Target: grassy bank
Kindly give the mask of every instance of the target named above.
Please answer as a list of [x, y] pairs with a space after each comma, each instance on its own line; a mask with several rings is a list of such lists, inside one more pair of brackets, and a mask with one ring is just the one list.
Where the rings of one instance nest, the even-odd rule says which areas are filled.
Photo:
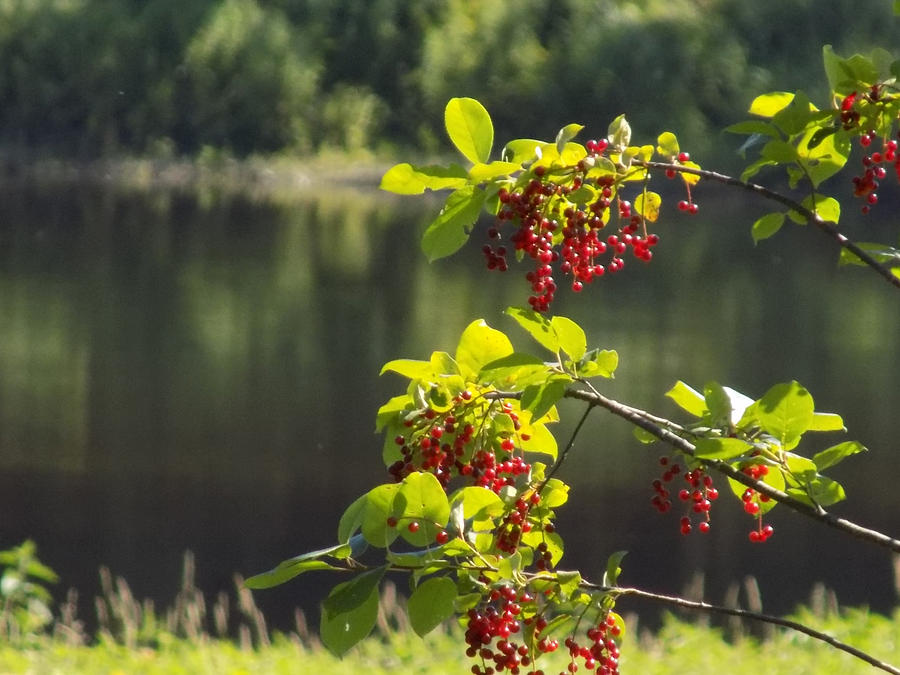
[[[126, 582], [104, 569], [100, 573], [102, 593], [94, 602], [97, 630], [89, 633], [77, 615], [77, 596], [73, 591], [54, 613], [52, 621], [39, 621], [37, 616], [3, 614], [3, 638], [0, 642], [0, 674], [25, 673], [37, 675], [102, 674], [108, 675], [143, 674], [276, 675], [320, 673], [339, 675], [461, 674], [469, 672], [473, 662], [466, 657], [461, 628], [455, 624], [439, 628], [422, 640], [410, 629], [402, 601], [391, 584], [385, 586], [375, 632], [342, 659], [335, 658], [322, 647], [305, 617], [298, 611], [293, 631], [272, 634], [252, 595], [237, 577], [233, 594], [221, 593], [210, 603], [195, 585], [193, 557], [187, 553], [180, 589], [172, 606], [161, 612], [149, 601], [138, 602]], [[734, 675], [782, 674], [873, 673], [873, 668], [862, 661], [799, 633], [735, 620], [717, 627], [709, 625], [707, 615], [665, 616], [661, 628], [651, 631], [641, 627], [637, 615], [625, 615], [628, 628], [622, 646], [621, 673], [656, 674], [721, 671]], [[889, 617], [857, 609], [839, 608], [833, 596], [821, 589], [792, 618], [888, 662], [900, 663], [900, 607]], [[562, 650], [543, 659], [541, 665], [548, 675], [564, 671], [568, 662]], [[623, 601], [622, 612], [631, 609]]]
[[[114, 640], [104, 639], [88, 647], [52, 640], [29, 647], [0, 646], [0, 673], [67, 674], [166, 674], [173, 673], [230, 675], [258, 673], [276, 675], [322, 673], [334, 675], [376, 675], [468, 673], [472, 662], [465, 658], [460, 632], [452, 630], [437, 631], [423, 640], [407, 630], [396, 630], [370, 637], [340, 661], [313, 642], [300, 640], [296, 634], [275, 636], [268, 644], [251, 648], [232, 641], [205, 638], [193, 640], [158, 634], [156, 646], [129, 648]], [[802, 675], [874, 673], [872, 666], [800, 635], [779, 632], [764, 639], [745, 637], [729, 641], [724, 638], [722, 631], [670, 616], [659, 632], [627, 635], [622, 649], [621, 672], [639, 674], [713, 672], [717, 670], [734, 675]], [[900, 656], [900, 612], [889, 618], [858, 611], [844, 611], [837, 615], [821, 619], [804, 612], [800, 618], [881, 658], [896, 662]], [[566, 668], [561, 654], [554, 661], [542, 664], [548, 674]]]

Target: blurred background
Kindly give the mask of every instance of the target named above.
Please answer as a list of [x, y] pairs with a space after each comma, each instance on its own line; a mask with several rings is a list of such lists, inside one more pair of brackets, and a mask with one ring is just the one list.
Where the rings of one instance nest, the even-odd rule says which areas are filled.
[[[333, 543], [339, 514], [356, 496], [386, 479], [373, 429], [376, 409], [405, 383], [378, 373], [384, 361], [453, 349], [461, 330], [477, 316], [518, 338], [501, 310], [528, 297], [523, 267], [501, 275], [483, 269], [478, 233], [459, 256], [428, 265], [417, 240], [441, 201], [380, 194], [374, 181], [347, 187], [342, 180], [356, 169], [446, 154], [442, 110], [450, 96], [476, 96], [492, 111], [498, 144], [515, 136], [550, 138], [568, 121], [587, 124], [586, 137], [603, 136], [610, 119], [625, 111], [642, 143], [669, 129], [705, 168], [738, 170], [740, 138], [721, 133], [760, 92], [803, 88], [825, 105], [820, 45], [830, 42], [841, 55], [896, 44], [897, 23], [887, 2], [755, 2], [716, 0], [626, 2], [574, 0], [559, 2], [348, 0], [201, 1], [7, 0], [0, 10], [0, 549], [34, 537], [42, 558], [81, 593], [87, 620], [101, 564], [127, 579], [136, 594], [165, 605], [176, 595], [183, 551], [196, 553], [199, 586], [210, 594], [233, 586], [233, 573], [256, 574], [287, 557]], [[581, 322], [595, 346], [619, 350], [621, 368], [603, 392], [660, 414], [678, 415], [662, 394], [679, 378], [697, 387], [713, 379], [758, 398], [775, 382], [797, 379], [811, 390], [819, 410], [840, 412], [851, 433], [821, 437], [807, 452], [853, 437], [872, 449], [833, 470], [850, 497], [836, 512], [897, 535], [897, 507], [900, 322], [894, 290], [868, 271], [837, 269], [835, 246], [818, 232], [792, 227], [754, 248], [748, 228], [767, 206], [702, 181], [695, 192], [702, 212], [691, 219], [669, 209], [656, 228], [662, 240], [651, 265], [629, 262], [625, 271], [574, 297], [562, 292], [554, 309]], [[636, 443], [627, 424], [597, 411], [561, 476], [573, 485], [572, 500], [558, 515], [568, 548], [564, 564], [598, 577], [611, 551], [629, 549], [622, 582], [677, 593], [699, 572], [712, 602], [750, 573], [759, 578], [766, 610], [788, 612], [821, 581], [843, 602], [887, 609], [895, 604], [891, 557], [777, 508], [769, 518], [777, 533], [765, 546], [748, 544], [751, 522], [736, 503], [717, 503], [710, 534], [680, 537], [677, 514], [658, 515], [649, 504], [659, 451]], [[236, 160], [322, 171], [270, 190], [259, 175], [214, 182], [127, 180], [110, 168], [126, 157], [216, 167]], [[896, 241], [897, 186], [887, 188], [872, 215], [861, 216], [843, 175], [824, 186], [846, 204], [841, 227], [859, 240]], [[310, 575], [256, 598], [274, 626], [288, 628], [294, 606], [314, 614], [329, 578]], [[658, 186], [665, 198], [681, 199], [674, 184]], [[572, 427], [563, 422], [556, 433], [563, 443]]]

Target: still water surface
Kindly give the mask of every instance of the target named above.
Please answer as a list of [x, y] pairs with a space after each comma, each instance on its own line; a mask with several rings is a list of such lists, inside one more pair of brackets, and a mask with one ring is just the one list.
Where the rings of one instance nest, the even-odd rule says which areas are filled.
[[[103, 564], [128, 580], [136, 594], [166, 605], [176, 593], [183, 550], [196, 552], [200, 587], [210, 593], [231, 589], [233, 573], [252, 574], [292, 555], [331, 544], [342, 508], [381, 479], [380, 440], [372, 434], [376, 408], [404, 385], [390, 376], [377, 377], [382, 363], [396, 357], [424, 358], [433, 349], [453, 350], [458, 333], [476, 316], [516, 335], [501, 309], [525, 301], [524, 269], [502, 276], [483, 270], [475, 241], [465, 256], [429, 265], [418, 250], [417, 235], [437, 202], [395, 199], [367, 191], [275, 199], [216, 193], [139, 193], [96, 187], [15, 185], [0, 193], [0, 548], [32, 536], [45, 560], [88, 601], [98, 591], [97, 568]], [[754, 249], [747, 233], [757, 206], [725, 201], [712, 194], [703, 207], [717, 219], [670, 217], [651, 266], [636, 265], [575, 297], [563, 292], [554, 311], [578, 319], [595, 345], [620, 351], [619, 377], [603, 386], [609, 395], [666, 415], [677, 413], [662, 395], [679, 377], [698, 387], [712, 378], [757, 397], [778, 380], [798, 379], [812, 391], [819, 409], [840, 411], [852, 434], [872, 450], [833, 471], [851, 495], [840, 513], [896, 534], [900, 531], [900, 501], [890, 483], [900, 476], [900, 451], [895, 433], [900, 401], [900, 315], [894, 291], [872, 274], [834, 268], [835, 251], [822, 235], [797, 227]], [[598, 576], [609, 552], [628, 549], [623, 583], [677, 593], [697, 569], [705, 572], [708, 600], [721, 601], [728, 584], [758, 574], [766, 610], [789, 611], [819, 580], [836, 590], [841, 601], [886, 609], [895, 601], [889, 556], [777, 510], [770, 517], [777, 535], [763, 547], [745, 541], [750, 522], [735, 503], [717, 505], [710, 535], [681, 538], [676, 515], [660, 516], [648, 506], [658, 453], [636, 443], [624, 423], [597, 411], [562, 476], [575, 486], [570, 504], [559, 513], [569, 564]], [[295, 605], [315, 614], [326, 578], [307, 575], [280, 590], [258, 593], [261, 607], [284, 628]], [[813, 451], [842, 438], [825, 438]]]

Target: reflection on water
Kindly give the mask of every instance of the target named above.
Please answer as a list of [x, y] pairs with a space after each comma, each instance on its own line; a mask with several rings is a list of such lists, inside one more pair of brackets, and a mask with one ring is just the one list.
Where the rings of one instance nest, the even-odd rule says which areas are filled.
[[[92, 594], [99, 564], [127, 577], [138, 593], [166, 602], [175, 592], [182, 550], [196, 551], [201, 585], [210, 591], [228, 588], [232, 572], [252, 573], [290, 555], [330, 543], [343, 506], [379, 479], [381, 443], [372, 434], [375, 409], [401, 382], [377, 376], [382, 363], [397, 356], [422, 357], [433, 349], [451, 349], [464, 326], [478, 315], [514, 333], [500, 310], [525, 298], [520, 272], [502, 277], [482, 270], [475, 241], [469, 256], [428, 265], [418, 250], [417, 232], [437, 205], [358, 191], [274, 202], [223, 194], [130, 194], [85, 186], [30, 187], [4, 188], [0, 205], [0, 547], [32, 536], [66, 583]], [[746, 205], [706, 202], [704, 211], [721, 213], [718, 223], [679, 219], [660, 226], [663, 240], [651, 266], [638, 265], [576, 297], [561, 293], [556, 311], [578, 318], [599, 346], [618, 349], [622, 363], [617, 379], [603, 386], [611, 395], [666, 414], [675, 414], [662, 395], [678, 377], [697, 385], [714, 378], [758, 397], [774, 382], [795, 377], [811, 389], [820, 409], [841, 411], [850, 430], [874, 451], [835, 471], [852, 496], [844, 513], [897, 533], [894, 495], [872, 489], [873, 477], [899, 475], [900, 458], [891, 429], [900, 400], [897, 378], [900, 326], [894, 293], [873, 275], [833, 269], [834, 251], [817, 234], [796, 228], [755, 249], [748, 243]], [[677, 517], [659, 517], [647, 505], [656, 456], [632, 440], [628, 426], [597, 411], [564, 473], [581, 490], [561, 514], [571, 564], [596, 572], [611, 550], [630, 549], [625, 581], [676, 592], [696, 567], [706, 570], [711, 599], [720, 599], [726, 585], [746, 573], [759, 573], [770, 610], [787, 611], [820, 579], [837, 589], [843, 600], [885, 607], [891, 600], [888, 555], [863, 549], [788, 514], [772, 516], [778, 535], [763, 548], [745, 544], [749, 526], [736, 505], [719, 505], [710, 536], [684, 539], [677, 535]], [[260, 603], [278, 619], [287, 616], [284, 603], [312, 609], [321, 596], [321, 580], [303, 577], [282, 592], [264, 593]], [[772, 560], [791, 561], [771, 576]]]

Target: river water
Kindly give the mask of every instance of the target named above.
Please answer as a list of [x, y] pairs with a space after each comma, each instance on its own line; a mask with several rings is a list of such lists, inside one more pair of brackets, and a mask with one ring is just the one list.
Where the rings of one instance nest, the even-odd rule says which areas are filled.
[[[476, 240], [459, 256], [429, 265], [418, 249], [418, 237], [438, 201], [394, 198], [366, 190], [260, 198], [221, 191], [130, 191], [101, 186], [15, 184], [0, 190], [0, 548], [33, 537], [44, 560], [62, 575], [61, 588], [80, 588], [88, 616], [100, 564], [127, 579], [136, 594], [166, 605], [176, 594], [183, 551], [196, 553], [199, 585], [208, 593], [232, 589], [234, 572], [249, 576], [290, 556], [332, 543], [339, 516], [352, 499], [384, 479], [373, 425], [376, 408], [405, 385], [398, 378], [378, 376], [381, 364], [396, 357], [425, 358], [434, 348], [452, 351], [460, 331], [477, 316], [510, 333], [518, 346], [527, 347], [501, 309], [527, 297], [523, 268], [501, 275], [484, 270]], [[618, 377], [601, 387], [609, 395], [667, 416], [678, 413], [662, 394], [679, 378], [699, 387], [713, 379], [758, 397], [775, 382], [797, 379], [812, 391], [819, 409], [841, 412], [851, 434], [872, 450], [832, 470], [850, 496], [837, 512], [898, 535], [900, 457], [896, 429], [900, 400], [900, 320], [896, 292], [870, 272], [835, 268], [835, 246], [819, 233], [795, 226], [754, 248], [748, 226], [763, 210], [710, 187], [696, 218], [670, 213], [658, 227], [662, 239], [650, 266], [631, 262], [620, 276], [603, 280], [579, 295], [560, 293], [555, 309], [584, 325], [592, 345], [619, 350]], [[895, 602], [890, 555], [777, 509], [768, 517], [777, 534], [762, 547], [746, 542], [751, 523], [734, 501], [717, 504], [710, 534], [680, 537], [677, 515], [659, 516], [649, 505], [658, 452], [635, 442], [626, 423], [596, 411], [561, 476], [573, 485], [572, 500], [558, 515], [569, 548], [564, 563], [599, 578], [608, 553], [627, 548], [622, 582], [662, 592], [678, 592], [698, 569], [705, 574], [708, 600], [721, 601], [728, 585], [751, 573], [759, 577], [765, 609], [784, 613], [806, 599], [816, 581], [836, 590], [840, 601], [886, 609]], [[274, 624], [286, 628], [294, 605], [314, 614], [329, 578], [307, 575], [280, 589], [256, 594]], [[813, 452], [845, 438], [830, 435], [807, 448]], [[578, 405], [563, 404], [563, 416], [578, 417]], [[563, 422], [557, 434], [563, 443], [572, 425]]]

